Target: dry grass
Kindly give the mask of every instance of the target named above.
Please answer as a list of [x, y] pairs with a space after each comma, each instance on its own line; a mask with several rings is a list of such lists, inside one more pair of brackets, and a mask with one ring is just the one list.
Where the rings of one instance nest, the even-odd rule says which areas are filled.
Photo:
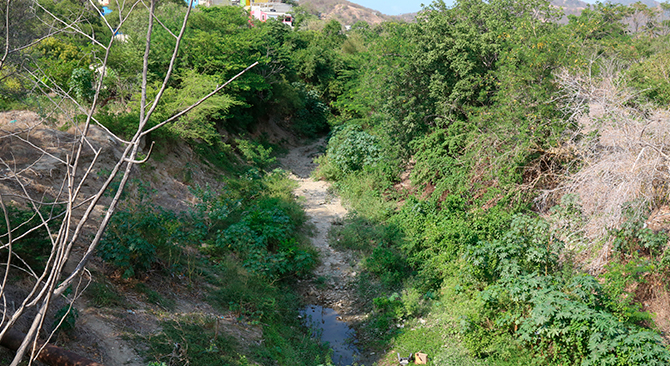
[[622, 204], [635, 200], [642, 205], [650, 205], [652, 209], [659, 207], [667, 201], [668, 196], [670, 140], [670, 111], [655, 109], [640, 103], [639, 94], [625, 84], [621, 73], [626, 67], [613, 61], [599, 61], [600, 76], [596, 77], [589, 74], [570, 74], [566, 70], [556, 75], [564, 93], [565, 107], [576, 126], [565, 148], [571, 150], [576, 156], [581, 166], [577, 172], [566, 177], [557, 188], [545, 192], [538, 200], [539, 209], [545, 210], [565, 194], [571, 193], [579, 196], [585, 218], [581, 230], [588, 244], [581, 253], [593, 259], [587, 266], [590, 271], [599, 272], [607, 262], [610, 250], [607, 234], [608, 229], [616, 228], [622, 223]]

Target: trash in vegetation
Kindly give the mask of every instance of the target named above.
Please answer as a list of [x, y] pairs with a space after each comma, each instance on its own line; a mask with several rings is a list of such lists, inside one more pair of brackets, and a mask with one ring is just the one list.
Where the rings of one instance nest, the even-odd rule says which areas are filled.
[[399, 353], [397, 353], [399, 363], [401, 364], [399, 365], [408, 365], [409, 363], [412, 359], [413, 354], [410, 354], [409, 357], [403, 358], [405, 357], [401, 357]]
[[415, 354], [415, 364], [427, 364], [428, 355], [424, 353], [418, 352], [416, 353]]

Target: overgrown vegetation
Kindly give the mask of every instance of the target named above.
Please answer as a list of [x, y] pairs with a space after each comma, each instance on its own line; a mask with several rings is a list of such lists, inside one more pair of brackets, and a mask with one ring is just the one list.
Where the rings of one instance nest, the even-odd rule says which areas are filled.
[[[52, 245], [49, 234], [52, 230], [58, 230], [59, 222], [59, 214], [62, 209], [59, 205], [47, 204], [41, 206], [37, 206], [37, 213], [25, 207], [18, 207], [10, 205], [4, 207], [0, 214], [5, 218], [1, 220], [0, 227], [0, 237], [4, 245], [8, 245], [11, 239], [11, 248], [13, 255], [20, 259], [14, 265], [24, 270], [33, 270], [38, 271], [42, 269], [43, 262], [48, 258]], [[55, 218], [46, 225], [41, 225], [40, 215], [47, 217], [51, 212]], [[0, 255], [0, 259], [6, 262], [5, 252]], [[8, 228], [11, 228], [11, 232], [8, 232]]]
[[[141, 281], [147, 273], [164, 278], [180, 279], [199, 287], [209, 282], [207, 301], [220, 311], [233, 314], [237, 320], [263, 326], [263, 345], [241, 345], [218, 329], [217, 320], [197, 315], [165, 321], [161, 333], [135, 339], [149, 344], [148, 359], [173, 364], [209, 365], [215, 362], [238, 365], [279, 360], [284, 364], [299, 362], [303, 365], [314, 365], [325, 362], [327, 350], [313, 340], [297, 319], [299, 304], [289, 287], [294, 278], [309, 275], [317, 260], [315, 250], [308, 245], [305, 213], [291, 194], [295, 184], [280, 169], [266, 174], [251, 165], [242, 179], [229, 179], [225, 190], [218, 192], [205, 188], [196, 188], [192, 191], [200, 200], [189, 212], [176, 213], [155, 207], [148, 199], [151, 195], [141, 183], [137, 185], [136, 194], [128, 195], [124, 206], [114, 217], [97, 254], [123, 277], [135, 282], [134, 290], [143, 296], [146, 302], [166, 311], [175, 309], [177, 299], [153, 289]], [[98, 306], [113, 306], [118, 304], [111, 290], [103, 283], [94, 285], [92, 296]], [[175, 351], [174, 345], [177, 340], [183, 346]], [[240, 349], [247, 349], [246, 353], [240, 354]]]
[[[660, 365], [670, 363], [670, 352], [652, 316], [641, 304], [645, 295], [670, 288], [667, 224], [652, 225], [668, 202], [668, 129], [670, 16], [667, 2], [656, 8], [599, 3], [565, 20], [560, 10], [543, 0], [459, 0], [452, 6], [437, 0], [420, 12], [415, 23], [386, 22], [374, 27], [360, 21], [345, 32], [337, 21], [322, 22], [298, 7], [295, 30], [273, 21], [249, 25], [247, 12], [236, 6], [194, 9], [172, 81], [149, 126], [173, 115], [252, 63], [260, 64], [192, 112], [146, 137], [157, 142], [186, 141], [206, 164], [221, 171], [226, 189], [192, 188], [199, 202], [186, 212], [169, 212], [151, 203], [151, 193], [140, 185], [112, 220], [97, 254], [140, 295], [163, 310], [174, 308], [173, 299], [142, 284], [147, 274], [208, 284], [208, 302], [240, 320], [262, 326], [264, 343], [239, 353], [242, 346], [218, 333], [217, 318], [185, 316], [162, 322], [163, 331], [144, 340], [151, 346], [146, 356], [156, 364], [317, 364], [327, 362], [326, 350], [312, 342], [296, 321], [296, 299], [289, 289], [294, 279], [308, 276], [318, 258], [307, 242], [306, 216], [291, 194], [293, 187], [284, 172], [274, 169], [276, 146], [247, 138], [257, 124], [274, 114], [299, 136], [311, 138], [330, 131], [329, 147], [316, 175], [331, 180], [355, 212], [330, 233], [332, 246], [360, 252], [363, 271], [357, 279], [362, 308], [372, 314], [359, 331], [373, 350], [429, 351], [434, 364], [559, 365]], [[129, 137], [140, 113], [138, 91], [146, 12], [143, 8], [127, 20], [127, 40], [112, 47], [96, 120], [123, 139]], [[44, 71], [44, 84], [71, 91], [81, 105], [90, 105], [98, 55], [91, 52], [89, 40], [60, 32], [24, 50], [29, 69]], [[178, 18], [187, 10], [179, 1], [158, 4], [157, 13], [166, 28], [157, 28], [151, 39], [158, 47], [149, 59], [149, 85], [157, 85], [164, 78]], [[42, 104], [12, 72], [11, 59], [0, 79], [0, 108], [28, 107], [39, 110]], [[44, 233], [36, 230], [33, 245], [13, 248], [27, 260], [45, 255], [49, 243]], [[91, 288], [95, 306], [116, 306], [119, 296], [101, 280]], [[65, 18], [79, 4], [68, 0], [44, 5]], [[86, 26], [105, 35], [97, 9], [88, 9]], [[20, 209], [9, 206], [10, 220], [31, 221]], [[26, 35], [41, 31], [27, 22]]]
[[[360, 331], [375, 347], [415, 352], [422, 348], [446, 363], [478, 364], [478, 359], [496, 365], [660, 365], [670, 362], [670, 352], [652, 317], [640, 303], [654, 291], [664, 291], [668, 280], [664, 267], [668, 243], [665, 224], [648, 227], [649, 215], [667, 203], [667, 157], [658, 154], [667, 142], [664, 82], [658, 78], [667, 64], [668, 24], [667, 3], [658, 11], [639, 4], [630, 7], [600, 3], [561, 23], [561, 13], [543, 1], [494, 1], [462, 0], [451, 6], [437, 0], [420, 13], [415, 24], [383, 24], [374, 28], [353, 28], [347, 37], [362, 44], [348, 55], [362, 70], [348, 81], [348, 87], [333, 103], [336, 117], [327, 155], [320, 160], [320, 176], [331, 180], [357, 213], [330, 233], [335, 245], [362, 252], [365, 271], [359, 275], [359, 293], [376, 297], [368, 309], [373, 315]], [[456, 344], [451, 350], [433, 344], [429, 338], [451, 339]]]

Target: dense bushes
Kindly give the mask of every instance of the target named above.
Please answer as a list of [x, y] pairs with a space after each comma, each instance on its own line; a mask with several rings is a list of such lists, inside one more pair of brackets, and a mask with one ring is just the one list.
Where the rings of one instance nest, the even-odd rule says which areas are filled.
[[98, 249], [98, 255], [119, 270], [125, 278], [136, 276], [156, 266], [172, 274], [184, 272], [183, 251], [185, 246], [205, 244], [209, 254], [217, 258], [222, 258], [233, 252], [251, 272], [269, 278], [307, 274], [316, 263], [316, 252], [305, 243], [305, 238], [297, 236], [305, 222], [305, 215], [290, 193], [292, 188], [285, 173], [277, 171], [268, 175], [258, 176], [247, 182], [241, 181], [239, 186], [231, 182], [229, 189], [216, 194], [207, 189], [193, 190], [202, 200], [190, 212], [178, 213], [163, 210], [146, 201], [146, 195], [140, 194], [135, 200], [129, 199], [124, 208], [115, 214]]
[[[332, 233], [342, 246], [366, 253], [359, 286], [370, 288], [369, 279], [388, 284], [375, 294], [373, 317], [368, 324], [376, 335], [387, 334], [396, 350], [422, 336], [399, 330], [410, 317], [401, 310], [411, 301], [399, 294], [414, 291], [432, 309], [431, 317], [447, 320], [443, 335], [456, 340], [472, 354], [492, 364], [581, 365], [640, 365], [669, 363], [670, 354], [632, 288], [648, 288], [660, 281], [668, 267], [667, 235], [644, 226], [650, 208], [632, 204], [624, 208], [623, 220], [600, 230], [611, 234], [598, 242], [583, 231], [588, 218], [575, 195], [564, 195], [559, 206], [548, 200], [534, 207], [538, 191], [555, 192], [560, 180], [589, 163], [590, 156], [600, 154], [606, 142], [579, 153], [566, 149], [566, 141], [589, 141], [576, 122], [588, 102], [563, 74], [598, 75], [611, 84], [628, 78], [648, 99], [628, 89], [598, 90], [598, 98], [610, 98], [637, 105], [630, 113], [648, 114], [649, 99], [657, 103], [664, 101], [667, 37], [628, 33], [626, 18], [641, 9], [601, 3], [562, 24], [557, 21], [560, 15], [545, 1], [494, 1], [464, 0], [451, 7], [438, 0], [419, 15], [419, 21], [410, 25], [385, 25], [365, 31], [360, 29], [351, 32], [366, 45], [351, 53], [363, 64], [362, 73], [348, 80], [350, 87], [333, 104], [337, 112], [336, 125], [326, 156], [321, 159], [320, 175], [336, 181], [335, 186], [360, 215]], [[572, 260], [593, 255], [606, 241], [613, 246], [614, 260], [595, 278]], [[399, 235], [392, 240], [383, 240], [385, 227], [397, 228]], [[615, 169], [608, 165], [597, 177], [605, 181]], [[595, 135], [602, 122], [594, 117], [591, 134]], [[435, 359], [447, 359], [445, 350], [437, 349]], [[575, 180], [571, 192], [585, 182]], [[386, 168], [400, 165], [405, 172]], [[540, 218], [531, 209], [544, 211]], [[605, 55], [615, 61], [600, 61]], [[609, 134], [608, 139], [626, 138]]]
[[296, 82], [292, 85], [294, 89], [298, 91], [298, 96], [303, 103], [297, 110], [294, 117], [292, 125], [296, 132], [307, 137], [315, 137], [319, 134], [328, 130], [328, 117], [330, 112], [328, 106], [324, 103], [316, 90], [310, 89], [304, 84]]
[[246, 210], [240, 220], [218, 234], [216, 240], [216, 248], [223, 251], [230, 250], [236, 253], [242, 260], [245, 266], [252, 271], [272, 277], [280, 276], [288, 273], [307, 274], [315, 264], [314, 251], [301, 247], [294, 237], [297, 228], [301, 223], [291, 222], [290, 218], [283, 210], [272, 207], [274, 200], [268, 200]]
[[[485, 286], [479, 296], [484, 302], [483, 312], [495, 325], [482, 322], [467, 325], [464, 329], [465, 334], [475, 337], [468, 344], [477, 355], [483, 351], [475, 340], [484, 337], [495, 337], [508, 331], [521, 341], [543, 350], [545, 361], [554, 364], [580, 364], [584, 365], [625, 364], [658, 365], [670, 362], [670, 352], [664, 347], [659, 334], [637, 326], [635, 322], [645, 318], [628, 318], [623, 315], [630, 313], [630, 308], [619, 309], [617, 294], [608, 293], [594, 277], [584, 274], [574, 275], [562, 272], [558, 256], [562, 251], [562, 244], [552, 233], [548, 224], [542, 220], [518, 215], [512, 222], [510, 229], [502, 238], [470, 248], [467, 267], [474, 280], [473, 285]], [[638, 305], [629, 304], [633, 309]]]
[[323, 161], [325, 165], [321, 167], [321, 174], [330, 179], [337, 179], [361, 170], [365, 167], [372, 167], [378, 163], [382, 158], [382, 154], [378, 139], [354, 125], [350, 125], [333, 131], [333, 137], [330, 139], [327, 154], [327, 160]]
[[664, 50], [654, 54], [650, 57], [642, 62], [633, 66], [629, 73], [635, 87], [642, 91], [645, 95], [658, 104], [662, 106], [670, 103], [670, 80], [668, 76], [670, 72], [670, 64], [668, 61], [670, 58], [670, 50]]
[[[183, 269], [180, 262], [182, 257], [183, 243], [192, 240], [198, 240], [198, 232], [190, 232], [188, 216], [165, 210], [153, 204], [147, 200], [146, 193], [142, 193], [134, 200], [127, 200], [125, 206], [113, 216], [97, 250], [98, 256], [119, 270], [124, 278], [137, 276], [149, 270], [155, 265], [172, 274], [176, 272], [180, 273]], [[144, 186], [140, 186], [140, 191], [146, 190]]]

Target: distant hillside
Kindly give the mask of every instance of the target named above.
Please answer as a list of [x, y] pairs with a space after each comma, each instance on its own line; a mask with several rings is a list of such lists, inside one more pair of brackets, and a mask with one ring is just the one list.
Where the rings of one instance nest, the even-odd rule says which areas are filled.
[[395, 16], [386, 15], [378, 11], [344, 0], [302, 0], [298, 3], [310, 12], [321, 17], [321, 19], [335, 19], [346, 25], [354, 24], [357, 21], [365, 21], [371, 24], [377, 24], [386, 21], [413, 21], [416, 14], [412, 13]]
[[577, 0], [552, 0], [552, 5], [563, 8], [566, 15], [579, 15], [589, 4], [583, 1]]
[[652, 0], [618, 0], [612, 2], [617, 3], [624, 5], [629, 6], [639, 1], [649, 7], [657, 7], [661, 4], [659, 2]]
[[[567, 15], [573, 14], [574, 15], [579, 15], [589, 4], [583, 1], [579, 0], [552, 0], [552, 4], [558, 7], [562, 7]], [[649, 7], [655, 8], [659, 6], [659, 2], [652, 0], [614, 0], [611, 2], [618, 4], [629, 6], [639, 1]]]
[[[411, 13], [394, 16], [384, 14], [379, 11], [345, 0], [300, 0], [298, 3], [312, 13], [321, 17], [321, 19], [336, 19], [346, 25], [350, 25], [360, 20], [365, 21], [371, 24], [376, 24], [386, 21], [405, 21], [409, 22], [414, 21], [417, 13]], [[579, 15], [583, 10], [589, 6], [587, 2], [579, 0], [551, 0], [552, 4], [557, 7], [563, 8], [566, 15]], [[630, 5], [638, 1], [650, 7], [657, 7], [659, 3], [653, 0], [615, 0], [612, 2], [626, 5]]]

